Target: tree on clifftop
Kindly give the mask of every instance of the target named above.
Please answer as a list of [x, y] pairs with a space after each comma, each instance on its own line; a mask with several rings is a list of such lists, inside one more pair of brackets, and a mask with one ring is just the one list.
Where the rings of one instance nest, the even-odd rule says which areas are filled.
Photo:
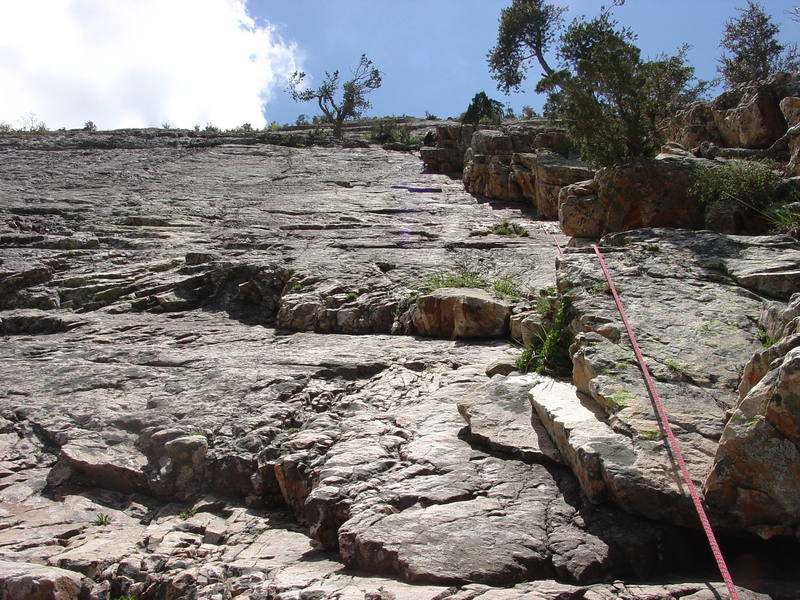
[[346, 119], [359, 117], [363, 112], [371, 106], [370, 102], [365, 98], [366, 94], [382, 85], [381, 73], [363, 53], [353, 74], [352, 78], [341, 84], [341, 93], [339, 92], [340, 84], [340, 74], [337, 69], [332, 73], [326, 72], [322, 84], [316, 89], [304, 89], [303, 84], [307, 73], [297, 71], [291, 76], [287, 90], [294, 101], [303, 102], [315, 100], [328, 121], [333, 123], [335, 137], [341, 137], [343, 123]]
[[578, 148], [582, 159], [595, 166], [605, 166], [627, 157], [654, 156], [662, 142], [658, 127], [661, 121], [689, 103], [701, 98], [709, 85], [705, 82], [694, 83], [694, 68], [685, 63], [688, 46], [681, 47], [676, 56], [660, 56], [652, 60], [642, 60], [639, 48], [634, 44], [636, 37], [628, 27], [620, 28], [605, 8], [598, 17], [588, 20], [582, 17], [574, 20], [561, 37], [559, 55], [563, 69], [545, 77], [538, 83], [537, 92], [548, 92], [544, 115], [564, 120], [571, 140]]
[[772, 73], [783, 70], [792, 71], [800, 69], [800, 62], [795, 44], [785, 45], [779, 43], [776, 38], [779, 29], [758, 3], [753, 0], [747, 0], [747, 8], [736, 9], [742, 14], [737, 18], [725, 22], [725, 32], [719, 46], [731, 54], [723, 54], [718, 60], [720, 64], [718, 70], [723, 77], [727, 88], [731, 88], [741, 83], [765, 79]]
[[536, 59], [546, 75], [551, 75], [553, 71], [544, 56], [556, 38], [563, 21], [562, 15], [567, 8], [547, 4], [542, 0], [514, 0], [511, 6], [503, 9], [499, 21], [497, 44], [486, 54], [492, 76], [498, 83], [498, 88], [506, 94], [512, 90], [519, 90], [532, 60]]

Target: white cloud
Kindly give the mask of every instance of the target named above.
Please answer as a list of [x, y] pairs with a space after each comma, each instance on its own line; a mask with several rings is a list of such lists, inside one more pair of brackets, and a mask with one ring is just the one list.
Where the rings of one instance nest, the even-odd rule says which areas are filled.
[[248, 14], [243, 0], [5, 0], [0, 3], [0, 120], [18, 125], [25, 114], [34, 113], [50, 127], [81, 127], [89, 119], [103, 129], [161, 125], [165, 120], [181, 128], [210, 123], [227, 129], [248, 122], [259, 128], [265, 124], [262, 105], [285, 86], [286, 77], [299, 67], [298, 48], [283, 41], [269, 24], [257, 24]]

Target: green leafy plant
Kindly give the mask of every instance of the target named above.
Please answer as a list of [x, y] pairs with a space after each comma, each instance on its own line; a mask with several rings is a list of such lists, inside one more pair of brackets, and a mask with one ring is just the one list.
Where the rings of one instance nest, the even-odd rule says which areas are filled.
[[[767, 206], [775, 203], [781, 193], [782, 179], [768, 167], [758, 162], [741, 160], [728, 160], [719, 166], [700, 164], [693, 170], [689, 194], [707, 213], [722, 206], [734, 206], [745, 215], [770, 221], [770, 214]], [[773, 210], [773, 219], [780, 219], [781, 212], [777, 213]]]
[[182, 520], [187, 520], [197, 514], [197, 509], [193, 508], [183, 511], [179, 512], [178, 517]]
[[137, 597], [133, 595], [129, 594], [125, 594], [115, 598], [115, 600], [137, 600]]
[[765, 330], [760, 329], [757, 331], [757, 335], [762, 344], [764, 348], [768, 348], [772, 346], [776, 341], [773, 337], [768, 334]]
[[102, 513], [98, 513], [95, 519], [92, 524], [96, 526], [102, 526], [110, 524], [112, 522], [112, 518], [108, 514]]
[[604, 294], [610, 292], [610, 285], [606, 282], [602, 282], [597, 284], [596, 284], [589, 288], [589, 292], [592, 294]]
[[359, 297], [359, 293], [355, 292], [349, 292], [346, 294], [346, 298], [349, 300], [353, 300], [358, 298]]
[[572, 366], [568, 351], [572, 338], [567, 326], [567, 317], [569, 309], [569, 301], [565, 298], [561, 298], [553, 312], [551, 324], [544, 335], [538, 336], [533, 343], [525, 347], [515, 363], [516, 369], [523, 373], [534, 372], [556, 376], [567, 376], [571, 374]]
[[659, 430], [642, 430], [638, 432], [638, 437], [644, 440], [653, 441], [661, 439], [662, 435]]
[[221, 133], [220, 129], [209, 122], [209, 124], [208, 122], [203, 130], [204, 133], [211, 135], [217, 135]]
[[523, 226], [517, 223], [511, 222], [504, 218], [500, 223], [495, 225], [492, 229], [493, 234], [509, 236], [510, 237], [516, 237], [518, 236], [525, 237], [529, 236], [529, 231]]

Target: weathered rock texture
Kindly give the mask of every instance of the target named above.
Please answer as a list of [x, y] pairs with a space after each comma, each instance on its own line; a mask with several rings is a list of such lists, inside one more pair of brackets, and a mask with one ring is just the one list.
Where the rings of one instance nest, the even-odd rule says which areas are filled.
[[[604, 237], [605, 257], [674, 428], [693, 479], [700, 486], [708, 474], [729, 414], [737, 405], [739, 373], [754, 352], [762, 348], [757, 330], [763, 296], [785, 298], [799, 286], [800, 248], [793, 239], [781, 237], [745, 238], [711, 233], [668, 230], [640, 230]], [[571, 348], [574, 387], [543, 381], [531, 390], [531, 401], [567, 463], [573, 468], [586, 494], [595, 501], [610, 500], [636, 514], [688, 525], [697, 522], [666, 448], [661, 431], [619, 317], [595, 256], [590, 250], [569, 250], [559, 259], [558, 286], [572, 301], [574, 342]], [[717, 523], [725, 523], [725, 512], [713, 514]]]
[[[668, 577], [708, 579], [708, 562], [696, 533], [587, 499], [564, 451], [547, 441], [544, 419], [528, 405], [525, 379], [485, 374], [487, 364], [512, 362], [518, 353], [505, 342], [389, 336], [398, 304], [423, 278], [465, 262], [486, 276], [512, 275], [533, 291], [553, 283], [553, 241], [517, 210], [491, 210], [444, 176], [424, 173], [416, 157], [374, 148], [294, 148], [263, 144], [174, 144], [176, 139], [127, 133], [120, 148], [117, 135], [96, 134], [88, 147], [76, 136], [0, 138], [0, 333], [0, 558], [14, 566], [0, 569], [0, 591], [50, 599], [56, 593], [100, 600], [130, 594], [142, 600], [185, 598], [265, 598], [414, 599], [647, 597], [680, 598], [713, 594], [707, 584], [657, 584]], [[754, 267], [763, 257], [757, 253], [751, 266], [744, 257], [724, 267], [756, 290], [786, 295], [774, 274]], [[505, 216], [529, 224], [530, 237], [470, 236], [472, 231]], [[750, 314], [749, 296], [728, 297], [728, 286], [703, 291], [724, 296], [728, 313]], [[719, 429], [714, 411], [686, 433], [702, 437]], [[792, 260], [794, 248], [764, 239], [754, 252], [778, 248], [786, 261]], [[749, 325], [732, 357], [753, 349]], [[657, 582], [647, 586], [601, 583], [629, 578]], [[598, 400], [607, 388], [593, 380], [588, 389]], [[598, 344], [585, 342], [578, 352], [588, 357]], [[713, 373], [727, 383], [728, 366]], [[714, 262], [706, 268], [727, 282]]]
[[800, 81], [796, 73], [777, 73], [763, 83], [742, 84], [722, 94], [712, 102], [696, 103], [664, 124], [663, 132], [668, 139], [678, 142], [687, 148], [695, 148], [702, 142], [710, 142], [727, 147], [740, 148], [768, 148], [786, 132], [792, 113], [790, 109], [781, 108], [791, 106], [793, 101], [784, 99], [800, 97]]

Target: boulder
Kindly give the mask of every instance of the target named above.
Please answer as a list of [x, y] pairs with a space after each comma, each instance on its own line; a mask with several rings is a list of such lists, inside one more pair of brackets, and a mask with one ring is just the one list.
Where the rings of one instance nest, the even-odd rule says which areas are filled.
[[800, 97], [792, 96], [787, 96], [780, 101], [779, 106], [788, 128], [790, 128], [800, 123]]
[[[646, 227], [657, 227], [700, 228], [703, 224], [703, 214], [701, 209], [689, 196], [690, 177], [697, 160], [670, 158], [659, 160], [645, 158], [628, 160], [601, 170], [597, 175], [597, 195], [606, 212], [602, 228], [602, 234]], [[597, 210], [593, 203], [587, 202], [582, 205], [593, 213]]]
[[510, 319], [510, 327], [512, 339], [516, 340], [527, 346], [546, 335], [548, 325], [544, 316], [536, 311], [531, 311], [513, 315]]
[[598, 197], [596, 180], [583, 181], [562, 187], [559, 193], [558, 208], [559, 223], [565, 235], [576, 237], [597, 239], [602, 235], [605, 219], [605, 207]]
[[497, 299], [487, 292], [479, 289], [467, 288], [442, 288], [420, 297], [417, 301], [411, 320], [415, 331], [422, 335], [448, 338], [505, 337], [509, 331], [510, 304]]
[[676, 142], [686, 148], [695, 148], [702, 142], [711, 142], [719, 144], [721, 140], [711, 106], [705, 102], [695, 102], [684, 110], [677, 112], [675, 116], [665, 121], [661, 128], [661, 134], [668, 140]]
[[723, 145], [730, 147], [759, 148], [767, 148], [787, 130], [786, 122], [782, 114], [773, 90], [765, 83], [759, 84], [743, 84], [719, 96], [712, 104], [713, 117]]
[[58, 568], [20, 562], [15, 562], [0, 560], [0, 598], [11, 600], [74, 600], [82, 599], [83, 578], [79, 573]]
[[458, 410], [469, 426], [469, 434], [470, 439], [493, 450], [503, 452], [530, 461], [546, 459], [562, 463], [560, 454], [537, 415], [532, 409], [528, 399], [528, 392], [537, 381], [535, 375], [518, 375], [516, 376], [495, 376], [490, 382], [479, 387], [458, 402]]
[[800, 348], [794, 346], [750, 391], [737, 407], [725, 427], [714, 460], [714, 465], [705, 483], [704, 491], [707, 502], [720, 511], [735, 519], [737, 524], [765, 538], [780, 536], [798, 536], [800, 532]]

